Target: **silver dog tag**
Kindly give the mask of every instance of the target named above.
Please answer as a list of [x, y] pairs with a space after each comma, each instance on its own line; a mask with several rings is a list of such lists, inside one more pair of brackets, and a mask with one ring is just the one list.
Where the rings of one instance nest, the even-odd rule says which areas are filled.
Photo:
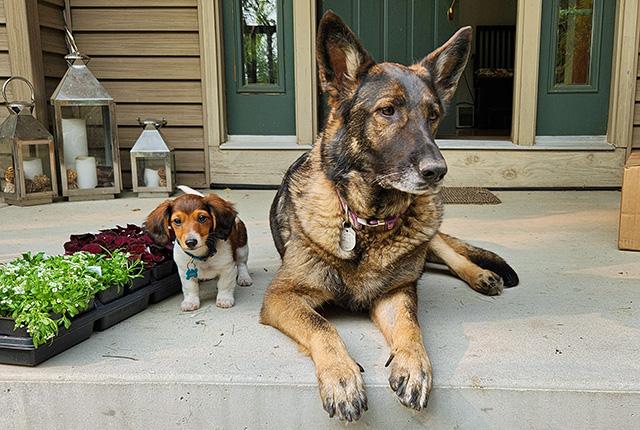
[[340, 237], [340, 247], [343, 251], [348, 252], [352, 251], [355, 247], [356, 243], [356, 234], [350, 223], [346, 222], [343, 222]]

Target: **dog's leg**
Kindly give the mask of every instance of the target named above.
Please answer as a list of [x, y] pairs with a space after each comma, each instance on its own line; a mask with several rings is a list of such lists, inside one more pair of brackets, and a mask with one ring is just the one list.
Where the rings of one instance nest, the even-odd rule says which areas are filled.
[[234, 296], [234, 292], [236, 284], [237, 270], [235, 265], [231, 265], [228, 269], [220, 274], [217, 285], [217, 290], [216, 306], [223, 308], [229, 308], [233, 306], [235, 301]]
[[280, 281], [276, 279], [270, 286], [266, 294], [261, 313], [261, 322], [277, 328], [298, 343], [305, 351], [309, 353], [315, 364], [320, 394], [324, 409], [328, 412], [330, 417], [337, 415], [340, 420], [356, 421], [367, 408], [367, 400], [359, 365], [349, 356], [346, 347], [334, 326], [314, 310], [329, 298], [325, 293], [296, 285], [291, 281]]
[[483, 294], [490, 295], [500, 295], [505, 285], [508, 287], [517, 285], [518, 280], [517, 274], [503, 259], [489, 251], [474, 247], [442, 233], [438, 233], [429, 243], [430, 254], [428, 261], [445, 263], [452, 272], [463, 280], [473, 289]]
[[371, 318], [380, 329], [391, 349], [391, 353], [387, 364], [390, 368], [389, 384], [403, 405], [418, 410], [426, 408], [432, 385], [432, 367], [424, 346], [422, 336], [416, 314], [417, 302], [416, 283], [393, 290], [376, 300], [371, 309]]
[[241, 286], [248, 286], [252, 285], [252, 280], [248, 270], [247, 264], [249, 251], [247, 244], [241, 247], [236, 249], [236, 260], [238, 276], [237, 279], [237, 284]]
[[186, 280], [185, 273], [179, 273], [182, 281], [183, 300], [181, 304], [181, 311], [193, 311], [199, 309], [200, 305], [199, 292], [199, 281], [194, 278]]

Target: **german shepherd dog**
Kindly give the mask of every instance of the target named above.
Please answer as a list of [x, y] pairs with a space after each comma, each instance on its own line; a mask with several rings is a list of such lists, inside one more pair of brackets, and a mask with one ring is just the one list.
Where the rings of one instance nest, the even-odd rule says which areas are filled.
[[322, 88], [329, 96], [330, 111], [325, 129], [312, 149], [297, 160], [288, 170], [271, 207], [270, 226], [282, 263], [266, 292], [261, 312], [261, 322], [275, 327], [293, 339], [314, 360], [323, 408], [331, 415], [347, 421], [356, 421], [367, 408], [367, 398], [359, 365], [351, 357], [333, 325], [317, 312], [324, 303], [334, 303], [350, 310], [369, 310], [372, 319], [382, 332], [391, 350], [387, 365], [390, 369], [389, 384], [403, 405], [418, 410], [426, 407], [432, 384], [432, 367], [425, 349], [417, 317], [417, 284], [427, 261], [446, 264], [452, 272], [482, 294], [495, 295], [518, 283], [518, 276], [505, 261], [494, 253], [474, 247], [439, 231], [443, 213], [440, 185], [448, 169], [433, 137], [467, 62], [472, 32], [470, 27], [462, 28], [445, 44], [414, 65], [408, 66], [392, 63], [376, 64], [354, 34], [338, 16], [329, 11], [320, 20], [317, 41], [317, 57]]

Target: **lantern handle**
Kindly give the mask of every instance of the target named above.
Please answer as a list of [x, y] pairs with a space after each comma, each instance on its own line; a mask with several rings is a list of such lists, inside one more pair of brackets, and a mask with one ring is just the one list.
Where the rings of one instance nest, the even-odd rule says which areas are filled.
[[[12, 112], [11, 105], [17, 105], [15, 104], [23, 105], [26, 107], [32, 108], [35, 104], [35, 91], [33, 86], [29, 80], [23, 77], [19, 76], [12, 76], [5, 81], [2, 87], [2, 96], [5, 102], [8, 109]], [[30, 102], [23, 102], [15, 101], [9, 102], [6, 92], [9, 83], [14, 80], [18, 80], [22, 81], [27, 84], [30, 89], [31, 93], [31, 98]]]
[[144, 128], [148, 125], [152, 125], [157, 129], [162, 128], [160, 127], [166, 126], [167, 122], [167, 121], [163, 116], [162, 120], [152, 119], [146, 119], [142, 120], [139, 116], [137, 120], [140, 126]]

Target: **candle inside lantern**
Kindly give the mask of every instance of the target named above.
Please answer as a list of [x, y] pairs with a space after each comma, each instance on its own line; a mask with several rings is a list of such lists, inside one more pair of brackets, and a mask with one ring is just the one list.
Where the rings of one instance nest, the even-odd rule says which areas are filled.
[[86, 125], [86, 121], [83, 119], [64, 119], [63, 117], [62, 121], [63, 143], [63, 147], [65, 166], [67, 169], [74, 168], [76, 157], [81, 156], [88, 156], [88, 146]]
[[97, 173], [96, 162], [95, 157], [80, 156], [75, 159], [75, 163], [77, 174], [77, 178], [78, 188], [82, 189], [86, 189], [95, 188], [97, 185]]
[[144, 173], [144, 183], [146, 187], [158, 187], [160, 184], [160, 178], [159, 171], [153, 169], [145, 168]]
[[33, 180], [35, 176], [43, 174], [43, 169], [42, 160], [38, 158], [25, 158], [23, 162], [23, 167], [25, 178], [29, 180]]

